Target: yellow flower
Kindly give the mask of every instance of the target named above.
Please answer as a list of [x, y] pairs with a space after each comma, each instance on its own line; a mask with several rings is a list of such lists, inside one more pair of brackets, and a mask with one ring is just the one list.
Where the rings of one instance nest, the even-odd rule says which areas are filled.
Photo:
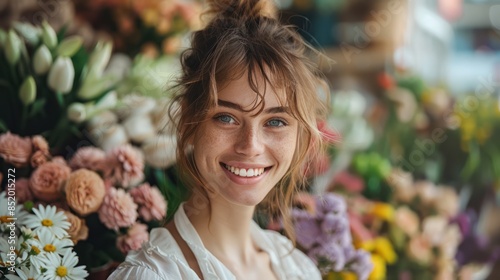
[[390, 204], [379, 202], [375, 202], [371, 210], [371, 214], [383, 220], [388, 221], [392, 221], [394, 217], [394, 208]]
[[383, 259], [383, 258], [376, 254], [372, 254], [371, 256], [371, 260], [373, 264], [373, 269], [368, 279], [371, 280], [378, 280], [385, 279], [386, 277], [386, 264]]
[[375, 244], [374, 240], [366, 240], [364, 241], [355, 241], [353, 242], [356, 249], [361, 249], [365, 250], [369, 252], [373, 251], [375, 248]]
[[156, 26], [158, 23], [160, 19], [158, 11], [154, 9], [145, 9], [142, 14], [142, 18], [146, 26]]
[[358, 278], [356, 274], [352, 272], [341, 272], [340, 275], [341, 275], [341, 279], [346, 280], [357, 280]]
[[397, 260], [397, 256], [390, 241], [387, 238], [383, 237], [377, 237], [374, 241], [374, 252], [382, 257], [387, 263], [392, 264]]

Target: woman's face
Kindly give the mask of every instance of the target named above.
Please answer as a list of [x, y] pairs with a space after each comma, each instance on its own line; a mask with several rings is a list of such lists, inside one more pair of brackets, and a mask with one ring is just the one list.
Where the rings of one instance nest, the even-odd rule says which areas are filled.
[[[260, 114], [255, 115], [259, 108], [249, 112], [242, 111], [251, 109], [256, 101], [256, 93], [250, 88], [246, 72], [241, 78], [229, 82], [218, 94], [218, 105], [208, 111], [207, 119], [199, 125], [193, 140], [193, 151], [196, 164], [206, 186], [216, 194], [209, 197], [211, 201], [222, 199], [232, 204], [251, 206], [256, 205], [263, 200], [268, 193], [284, 175], [290, 166], [296, 146], [298, 129], [298, 121], [287, 112], [288, 108], [280, 103], [277, 95], [284, 101], [284, 92], [274, 92], [268, 84], [264, 100], [265, 104], [264, 110]], [[263, 79], [259, 79], [259, 93], [264, 91]]]

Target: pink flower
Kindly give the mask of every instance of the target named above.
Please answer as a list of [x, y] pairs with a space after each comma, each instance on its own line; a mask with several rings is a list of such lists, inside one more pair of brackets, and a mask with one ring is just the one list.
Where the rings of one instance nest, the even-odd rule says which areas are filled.
[[328, 127], [326, 122], [324, 121], [319, 121], [317, 125], [318, 129], [320, 132], [323, 138], [323, 140], [330, 144], [336, 144], [340, 143], [341, 139], [341, 135]]
[[22, 167], [28, 165], [30, 160], [31, 155], [33, 150], [31, 139], [26, 137], [21, 137], [17, 135], [7, 132], [7, 133], [0, 135], [0, 157], [4, 158], [5, 161], [17, 167]]
[[62, 190], [63, 184], [68, 177], [71, 171], [69, 167], [63, 164], [56, 162], [48, 162], [43, 164], [36, 169], [31, 176], [30, 181], [30, 186], [33, 193], [34, 197], [41, 200], [45, 202], [52, 202], [57, 200], [62, 197]]
[[104, 225], [110, 229], [118, 230], [121, 227], [128, 227], [132, 225], [136, 220], [138, 215], [137, 212], [137, 206], [134, 202], [131, 196], [122, 189], [110, 188], [104, 199], [103, 203], [98, 211], [99, 218]]
[[[25, 178], [20, 178], [16, 180], [16, 195], [17, 201], [20, 205], [21, 204], [27, 201], [33, 201], [34, 198], [33, 194], [30, 189], [29, 183], [29, 179]], [[1, 182], [1, 177], [0, 180]]]
[[107, 177], [111, 178], [113, 183], [125, 188], [129, 188], [137, 185], [144, 179], [144, 175], [143, 171], [144, 167], [144, 160], [141, 151], [129, 144], [125, 144], [110, 151], [107, 157], [107, 168], [105, 173]]
[[152, 187], [147, 183], [145, 183], [131, 190], [130, 194], [133, 198], [134, 202], [139, 205], [139, 215], [146, 221], [156, 220], [160, 220], [165, 217], [167, 208], [167, 203], [162, 194], [156, 187]]
[[435, 207], [438, 213], [447, 217], [453, 217], [457, 215], [460, 207], [459, 203], [459, 199], [457, 193], [454, 188], [449, 187], [441, 186], [437, 188], [437, 195], [438, 199], [435, 202]]
[[100, 149], [93, 147], [83, 147], [78, 149], [71, 159], [69, 163], [72, 169], [76, 170], [82, 168], [91, 170], [96, 171], [100, 171], [105, 168], [106, 155], [104, 151]]
[[364, 189], [364, 184], [363, 180], [359, 177], [351, 174], [349, 172], [343, 171], [342, 171], [335, 176], [333, 182], [331, 183], [332, 187], [332, 189], [338, 186], [339, 186], [345, 189], [349, 192], [359, 193], [360, 192]]
[[131, 250], [137, 250], [141, 248], [142, 243], [149, 240], [149, 234], [147, 230], [147, 226], [143, 224], [138, 223], [134, 223], [128, 230], [126, 235], [119, 236], [117, 240], [117, 247], [122, 253], [127, 254]]

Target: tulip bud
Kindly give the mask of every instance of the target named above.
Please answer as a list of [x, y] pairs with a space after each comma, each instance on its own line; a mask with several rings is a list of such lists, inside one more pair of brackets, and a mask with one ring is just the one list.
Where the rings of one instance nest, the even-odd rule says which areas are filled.
[[13, 66], [17, 63], [20, 57], [21, 46], [22, 42], [18, 36], [13, 30], [9, 30], [5, 43], [5, 47], [4, 49], [5, 55], [9, 64]]
[[50, 68], [52, 64], [52, 56], [49, 50], [46, 45], [41, 45], [36, 51], [34, 55], [33, 61], [33, 65], [35, 73], [38, 74], [45, 74]]
[[25, 106], [30, 105], [35, 100], [36, 96], [36, 84], [34, 78], [30, 76], [24, 80], [20, 88], [19, 92], [19, 96], [22, 102]]
[[90, 70], [95, 77], [101, 76], [104, 70], [110, 59], [111, 54], [112, 50], [112, 42], [98, 42], [94, 50], [90, 56], [88, 65]]
[[45, 21], [43, 22], [42, 23], [42, 39], [44, 44], [48, 46], [47, 47], [51, 49], [55, 47], [57, 47], [56, 46], [58, 42], [56, 33], [52, 27]]
[[80, 123], [85, 120], [87, 115], [86, 112], [86, 108], [84, 104], [75, 102], [70, 105], [67, 112], [68, 119], [76, 123]]
[[87, 77], [87, 78], [83, 83], [80, 88], [77, 94], [77, 95], [80, 99], [87, 100], [91, 100], [95, 98], [111, 87], [112, 83], [112, 79], [106, 78], [100, 79]]
[[83, 40], [80, 36], [72, 36], [65, 39], [61, 42], [57, 48], [57, 53], [59, 54], [57, 55], [70, 57], [74, 55], [80, 48], [82, 46]]
[[68, 93], [71, 91], [75, 74], [73, 64], [70, 58], [64, 57], [58, 57], [52, 66], [49, 72], [48, 77], [48, 84], [49, 88], [50, 88], [58, 93], [64, 93], [62, 94]]

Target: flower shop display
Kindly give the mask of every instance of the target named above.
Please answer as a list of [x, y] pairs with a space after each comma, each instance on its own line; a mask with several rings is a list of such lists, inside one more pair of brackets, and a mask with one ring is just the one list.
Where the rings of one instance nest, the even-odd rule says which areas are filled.
[[143, 53], [153, 56], [176, 53], [182, 44], [182, 37], [187, 31], [199, 28], [200, 24], [201, 2], [196, 0], [181, 1], [177, 0], [163, 0], [141, 1], [137, 0], [124, 2], [118, 1], [94, 1], [76, 1], [75, 3], [78, 17], [92, 25], [94, 29], [106, 32], [112, 38], [117, 51], [124, 52], [131, 56]]
[[57, 147], [62, 148], [71, 138], [80, 136], [80, 128], [78, 124], [85, 115], [94, 114], [85, 106], [93, 106], [97, 104], [101, 107], [106, 107], [105, 100], [110, 98], [106, 96], [116, 84], [117, 79], [111, 75], [102, 75], [108, 62], [112, 47], [110, 43], [99, 42], [89, 54], [82, 45], [83, 39], [78, 36], [65, 36], [65, 29], [61, 29], [57, 34], [48, 23], [43, 22], [41, 26], [35, 26], [25, 23], [15, 23], [13, 29], [7, 30], [0, 30], [0, 64], [6, 66], [0, 69], [0, 90], [4, 93], [0, 97], [0, 132], [8, 131], [23, 136], [27, 136], [40, 134], [47, 138], [51, 147]]
[[0, 193], [0, 203], [2, 207], [0, 211], [0, 274], [9, 280], [26, 279], [81, 279], [85, 279], [89, 274], [85, 266], [77, 266], [79, 259], [73, 248], [74, 243], [71, 238], [71, 232], [72, 226], [65, 212], [52, 205], [45, 206], [41, 204], [35, 206], [31, 203], [19, 204], [16, 200], [15, 181], [11, 177], [8, 190]]
[[[59, 156], [51, 156], [47, 143], [42, 136], [22, 137], [10, 133], [0, 134], [0, 143], [4, 143], [0, 149], [0, 157], [4, 162], [4, 166], [15, 167], [17, 171], [15, 190], [18, 203], [25, 205], [45, 205], [51, 209], [59, 209], [64, 215], [65, 235], [72, 245], [81, 262], [91, 271], [95, 268], [113, 262], [122, 262], [128, 251], [138, 249], [149, 237], [149, 230], [157, 226], [166, 217], [167, 203], [162, 192], [155, 186], [148, 183], [144, 173], [145, 167], [144, 156], [141, 150], [129, 144], [118, 145], [108, 151], [91, 146], [81, 147], [67, 160]], [[60, 237], [59, 231], [53, 231]]]

